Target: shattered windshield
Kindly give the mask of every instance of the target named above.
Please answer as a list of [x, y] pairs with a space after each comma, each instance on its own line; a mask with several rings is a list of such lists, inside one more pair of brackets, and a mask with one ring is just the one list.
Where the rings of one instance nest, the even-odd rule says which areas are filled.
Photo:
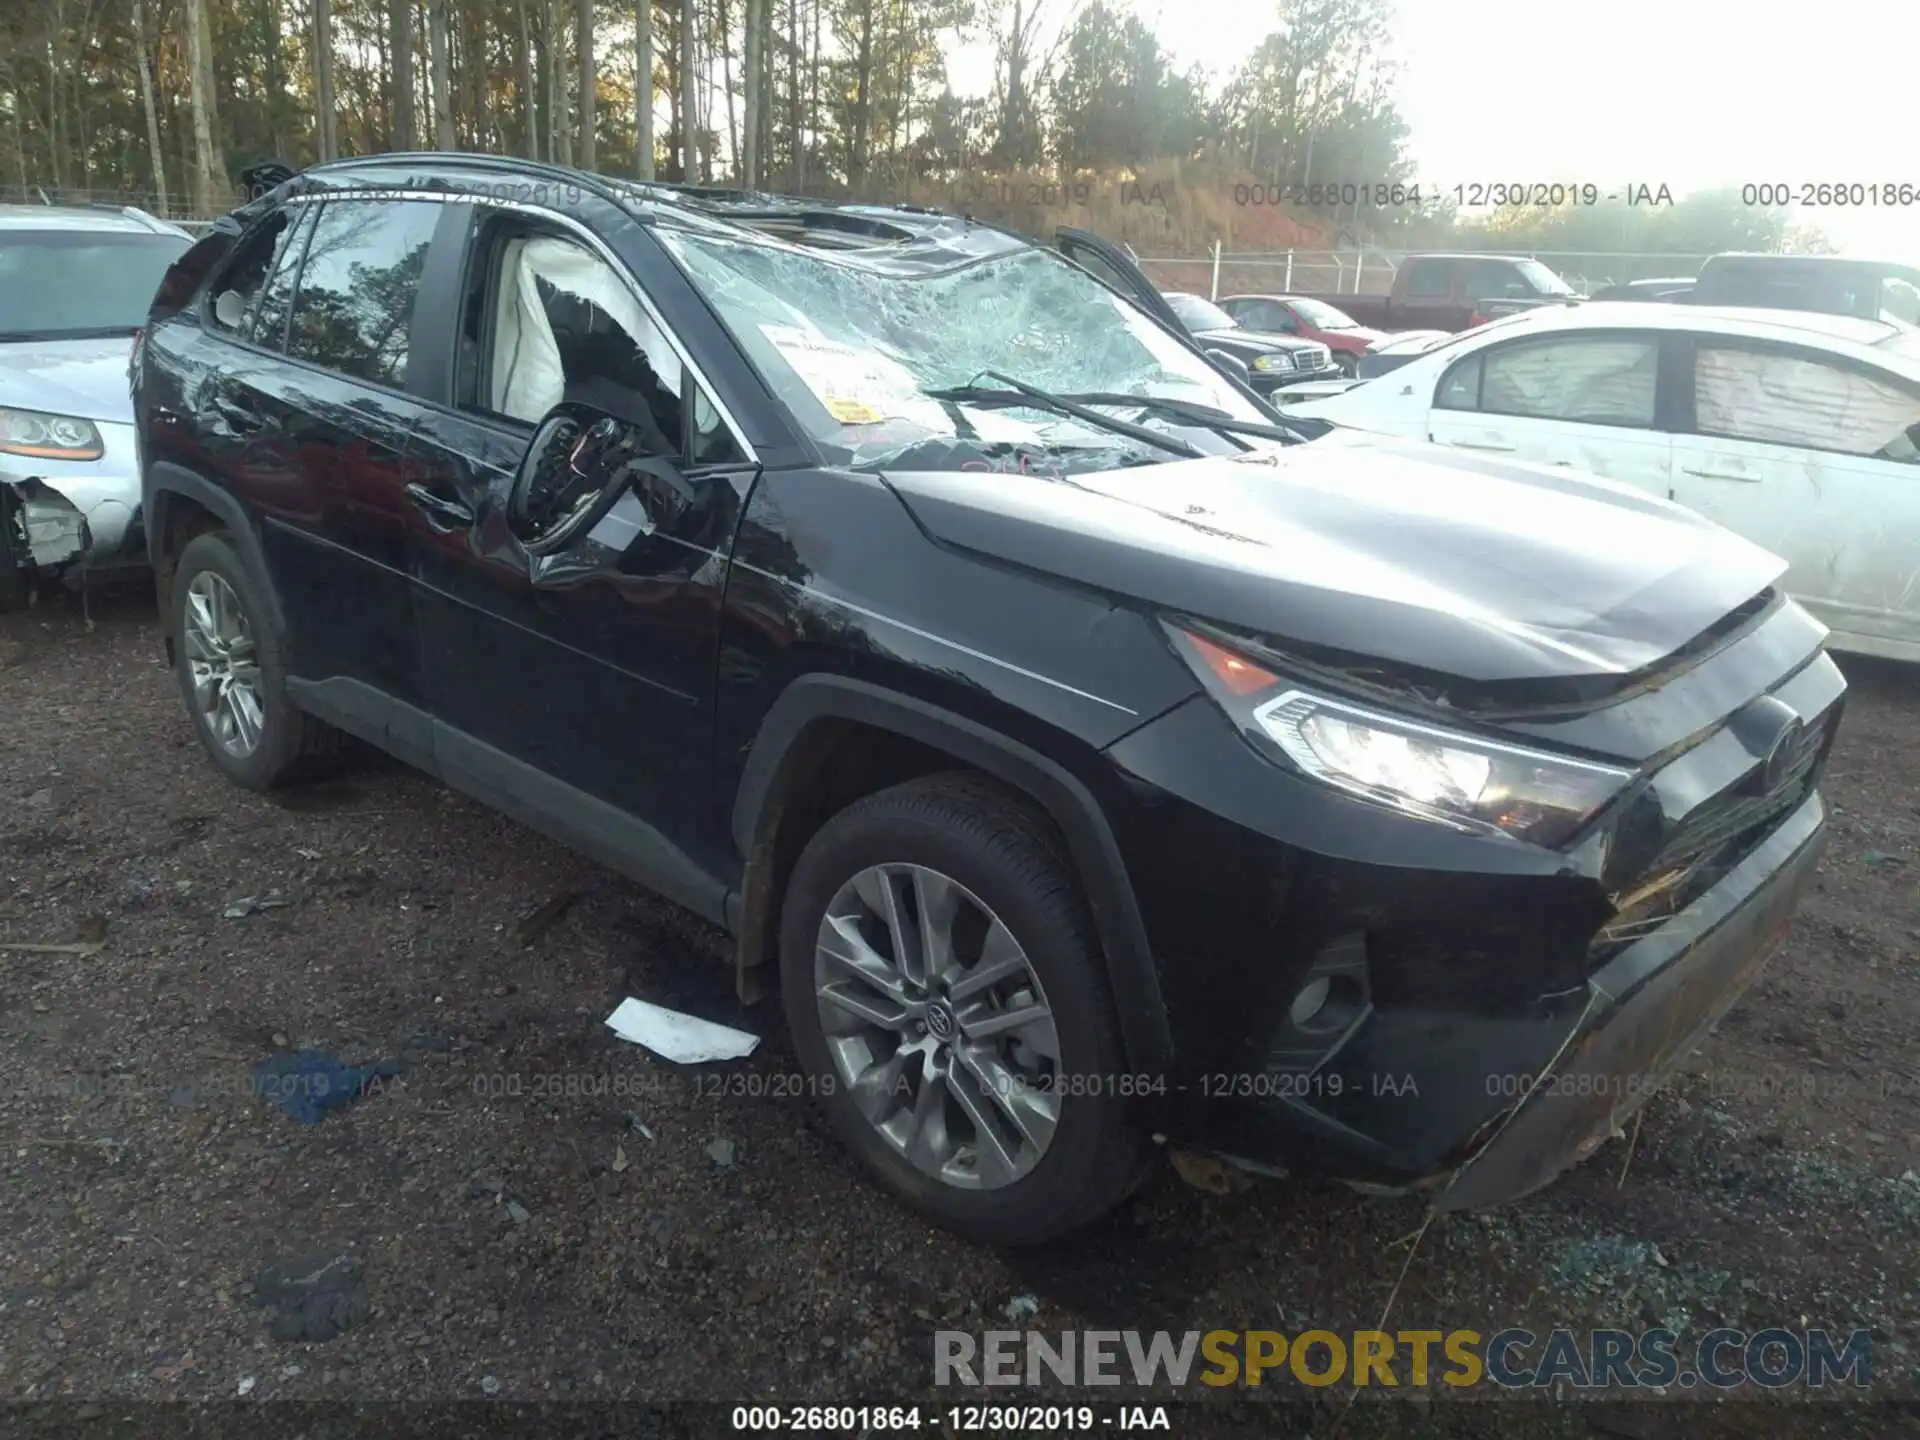
[[[1167, 461], [1172, 452], [1034, 402], [1009, 403], [1005, 377], [1178, 437], [1204, 453], [1239, 453], [1271, 447], [1273, 440], [1231, 439], [1146, 403], [1152, 398], [1209, 409], [1237, 422], [1272, 422], [1205, 361], [1129, 303], [1049, 250], [1025, 248], [941, 268], [888, 264], [845, 254], [818, 253], [782, 242], [662, 228], [655, 233], [687, 270], [799, 422], [837, 462], [860, 468], [1006, 468], [1058, 473]], [[980, 403], [950, 393], [970, 387], [981, 390]]]

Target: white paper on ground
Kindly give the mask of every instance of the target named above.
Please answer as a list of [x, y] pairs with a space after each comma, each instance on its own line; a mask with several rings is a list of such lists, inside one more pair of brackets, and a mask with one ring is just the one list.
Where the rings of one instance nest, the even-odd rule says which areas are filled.
[[624, 999], [605, 1023], [622, 1037], [674, 1062], [686, 1064], [746, 1057], [757, 1047], [759, 1037], [630, 997]]

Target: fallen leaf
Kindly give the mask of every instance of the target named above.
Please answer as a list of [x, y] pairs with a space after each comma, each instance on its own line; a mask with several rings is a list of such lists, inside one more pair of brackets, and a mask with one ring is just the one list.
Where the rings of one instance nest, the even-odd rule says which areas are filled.
[[1220, 1195], [1234, 1194], [1252, 1187], [1251, 1179], [1214, 1156], [1183, 1150], [1175, 1149], [1168, 1152], [1174, 1168], [1184, 1181], [1198, 1189]]
[[615, 1154], [610, 1168], [616, 1173], [622, 1172], [629, 1167], [630, 1163], [622, 1147], [616, 1143]]

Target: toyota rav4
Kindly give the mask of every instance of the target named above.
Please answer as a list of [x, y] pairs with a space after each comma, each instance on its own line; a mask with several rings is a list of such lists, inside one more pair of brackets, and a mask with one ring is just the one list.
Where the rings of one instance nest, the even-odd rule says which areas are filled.
[[1605, 1140], [1754, 977], [1812, 877], [1824, 830], [1817, 782], [1844, 700], [1818, 624], [1775, 588], [1782, 562], [1667, 502], [1595, 479], [1284, 421], [1183, 332], [1127, 257], [1080, 233], [1043, 246], [964, 217], [615, 182], [513, 161], [415, 154], [331, 163], [295, 176], [218, 224], [168, 274], [148, 320], [134, 381], [149, 539], [181, 693], [215, 766], [261, 790], [312, 772], [354, 735], [543, 830], [725, 927], [743, 997], [775, 993], [830, 1127], [876, 1175], [942, 1223], [998, 1243], [1032, 1242], [1089, 1222], [1134, 1187], [1160, 1142], [1271, 1173], [1311, 1171], [1477, 1209], [1532, 1191]]

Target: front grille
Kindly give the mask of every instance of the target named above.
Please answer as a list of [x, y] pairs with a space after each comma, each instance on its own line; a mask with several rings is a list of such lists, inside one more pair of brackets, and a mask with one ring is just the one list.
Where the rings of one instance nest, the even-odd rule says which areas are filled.
[[1302, 351], [1298, 356], [1297, 367], [1304, 370], [1325, 368], [1330, 363], [1330, 351], [1327, 347], [1316, 345]]
[[[1837, 704], [1807, 725], [1771, 787], [1760, 792], [1746, 779], [1701, 803], [1672, 828], [1645, 863], [1635, 865], [1635, 878], [1616, 884], [1616, 912], [1597, 934], [1589, 959], [1595, 966], [1655, 929], [1696, 900], [1747, 857], [1815, 790], [1840, 719]], [[1631, 844], [1627, 826], [1616, 837], [1616, 849]]]

